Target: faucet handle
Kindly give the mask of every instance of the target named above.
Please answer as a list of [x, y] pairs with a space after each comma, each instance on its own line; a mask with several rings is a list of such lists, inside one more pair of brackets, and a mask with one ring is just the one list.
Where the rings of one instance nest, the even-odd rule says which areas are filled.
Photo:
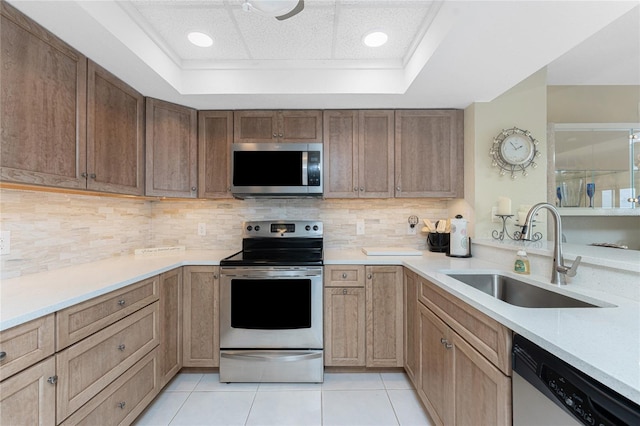
[[581, 261], [581, 256], [577, 256], [570, 268], [565, 266], [566, 265], [558, 265], [558, 272], [570, 277], [575, 277], [577, 272], [577, 269]]

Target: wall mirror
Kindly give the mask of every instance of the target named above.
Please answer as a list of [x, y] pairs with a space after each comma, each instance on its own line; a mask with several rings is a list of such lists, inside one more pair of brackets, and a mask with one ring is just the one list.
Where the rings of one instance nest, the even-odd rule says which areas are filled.
[[551, 183], [551, 192], [555, 197], [555, 205], [562, 208], [591, 208], [596, 212], [600, 209], [638, 209], [637, 195], [640, 182], [640, 123], [556, 123], [549, 126], [550, 146], [554, 146], [555, 157], [554, 172], [555, 182]]

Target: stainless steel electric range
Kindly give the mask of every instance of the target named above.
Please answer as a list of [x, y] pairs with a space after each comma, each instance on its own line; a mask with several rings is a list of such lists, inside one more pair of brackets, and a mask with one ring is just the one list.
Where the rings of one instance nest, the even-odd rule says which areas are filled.
[[259, 221], [243, 223], [242, 251], [221, 261], [220, 306], [220, 382], [323, 382], [323, 232], [322, 221]]

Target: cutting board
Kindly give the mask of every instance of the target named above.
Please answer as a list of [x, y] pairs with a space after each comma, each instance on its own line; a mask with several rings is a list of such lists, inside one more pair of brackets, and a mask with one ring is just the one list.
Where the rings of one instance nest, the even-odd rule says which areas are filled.
[[366, 255], [371, 256], [419, 256], [423, 254], [420, 250], [408, 248], [398, 247], [363, 247], [362, 250]]

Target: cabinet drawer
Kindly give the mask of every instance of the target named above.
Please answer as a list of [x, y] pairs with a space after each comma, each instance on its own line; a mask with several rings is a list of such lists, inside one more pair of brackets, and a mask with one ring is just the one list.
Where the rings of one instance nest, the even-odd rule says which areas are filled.
[[511, 361], [510, 352], [512, 336], [510, 330], [491, 318], [451, 295], [431, 282], [421, 279], [420, 281], [419, 300], [431, 310], [459, 334], [479, 352], [497, 367], [506, 375], [511, 376]]
[[117, 379], [66, 420], [62, 425], [100, 425], [105, 426], [112, 425], [131, 424], [136, 418], [154, 398], [160, 389], [158, 378], [158, 349], [156, 348]]
[[0, 381], [24, 369], [53, 354], [54, 350], [54, 313], [23, 324], [0, 332]]
[[55, 364], [54, 357], [50, 358], [0, 383], [0, 425], [20, 425], [55, 425], [55, 403], [56, 389], [55, 384], [48, 382], [50, 377], [55, 376]]
[[159, 343], [158, 331], [159, 309], [157, 301], [57, 354], [56, 363], [58, 376], [57, 413], [57, 420], [60, 422], [91, 399], [110, 383], [141, 359]]
[[324, 271], [324, 287], [364, 287], [365, 283], [365, 269], [364, 265], [347, 265], [345, 266], [342, 265], [338, 266], [325, 266]]
[[157, 276], [124, 288], [84, 302], [60, 311], [56, 314], [57, 330], [57, 352], [70, 345], [94, 333], [134, 312], [158, 299], [158, 278]]

